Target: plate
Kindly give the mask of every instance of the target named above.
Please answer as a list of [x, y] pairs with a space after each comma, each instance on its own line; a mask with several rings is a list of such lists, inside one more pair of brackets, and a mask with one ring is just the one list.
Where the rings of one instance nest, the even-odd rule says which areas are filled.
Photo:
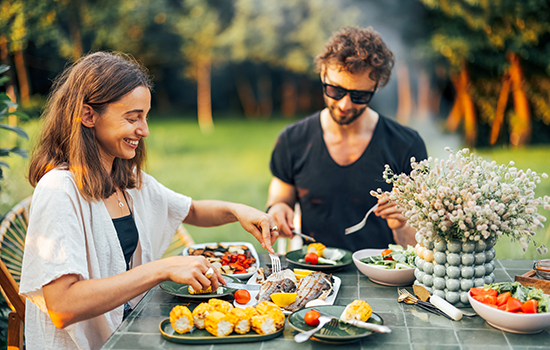
[[[327, 271], [339, 269], [352, 263], [352, 253], [348, 250], [337, 248], [345, 252], [345, 256], [335, 265], [324, 264], [320, 264], [314, 265], [298, 261], [304, 258], [305, 254], [304, 254], [302, 249], [294, 250], [286, 253], [285, 257], [288, 262], [293, 265], [299, 266], [310, 270], [319, 271]], [[330, 246], [326, 248], [331, 248]]]
[[238, 343], [263, 341], [278, 337], [283, 333], [284, 328], [272, 334], [266, 335], [262, 335], [258, 334], [253, 331], [242, 335], [233, 333], [225, 337], [216, 337], [207, 332], [208, 331], [194, 328], [191, 332], [182, 334], [175, 332], [171, 326], [169, 318], [167, 318], [160, 323], [159, 327], [162, 337], [172, 342], [187, 344], [201, 344], [199, 345], [207, 344], [230, 343]]
[[[167, 293], [175, 296], [184, 298], [202, 300], [207, 300], [213, 298], [219, 298], [231, 295], [235, 292], [235, 289], [230, 288], [222, 287], [222, 294], [215, 293], [205, 294], [190, 294], [188, 290], [189, 285], [185, 284], [181, 284], [171, 281], [165, 281], [160, 284], [160, 288]], [[241, 280], [233, 276], [227, 275], [223, 275], [224, 279], [228, 282], [235, 283], [242, 283]]]
[[242, 279], [247, 279], [251, 277], [254, 273], [260, 266], [259, 264], [260, 262], [258, 254], [252, 244], [248, 242], [211, 242], [209, 243], [195, 244], [189, 247], [187, 247], [183, 250], [182, 255], [187, 256], [189, 248], [198, 249], [204, 248], [207, 246], [211, 246], [220, 244], [228, 246], [229, 245], [243, 245], [247, 246], [250, 251], [252, 255], [256, 260], [255, 264], [252, 265], [252, 267], [255, 267], [254, 271], [246, 273], [237, 274], [230, 275]]
[[[365, 337], [375, 332], [374, 331], [339, 322], [337, 327], [331, 327], [326, 325], [314, 334], [313, 339], [331, 342], [349, 342], [358, 340], [360, 338]], [[318, 306], [310, 308], [306, 308], [293, 312], [288, 318], [288, 323], [296, 330], [300, 332], [308, 331], [314, 328], [306, 324], [304, 320], [304, 316], [306, 312], [312, 309], [317, 310], [323, 314], [327, 314], [339, 318], [346, 306], [334, 305], [327, 305], [325, 306]], [[380, 325], [384, 324], [383, 320], [378, 314], [373, 313], [367, 322]]]
[[372, 266], [362, 262], [360, 260], [369, 256], [380, 255], [384, 249], [364, 249], [355, 252], [352, 257], [354, 263], [359, 270], [372, 281], [376, 283], [388, 286], [407, 286], [412, 284], [415, 279], [414, 272], [415, 268], [405, 269], [384, 269]]
[[[333, 305], [341, 285], [341, 279], [338, 277], [333, 275], [334, 284], [333, 285], [333, 293], [328, 296], [325, 300], [326, 305]], [[235, 301], [233, 303], [235, 307], [239, 307], [244, 308], [248, 306], [255, 306], [257, 303], [256, 297], [259, 291], [249, 291], [251, 296], [251, 300], [246, 304], [240, 304]], [[255, 282], [256, 280], [256, 274], [251, 277], [247, 283], [253, 285], [259, 285]], [[286, 315], [290, 315], [292, 312], [282, 309], [283, 313]]]

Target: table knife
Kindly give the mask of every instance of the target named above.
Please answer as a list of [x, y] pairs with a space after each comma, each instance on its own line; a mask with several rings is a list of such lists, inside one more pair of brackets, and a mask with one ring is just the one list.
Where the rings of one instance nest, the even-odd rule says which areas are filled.
[[260, 286], [258, 283], [257, 285], [249, 284], [231, 283], [229, 282], [225, 285], [220, 285], [220, 286], [232, 289], [245, 289], [249, 291], [259, 291], [260, 287]]
[[299, 232], [293, 231], [291, 232], [295, 235], [297, 235], [303, 238], [308, 241], [315, 243], [317, 241], [314, 238]]
[[382, 333], [391, 333], [391, 329], [387, 326], [370, 323], [357, 320], [344, 321], [334, 316], [318, 310], [315, 311], [317, 311], [322, 315], [330, 317], [344, 323], [352, 325], [357, 327], [371, 330], [375, 332]]

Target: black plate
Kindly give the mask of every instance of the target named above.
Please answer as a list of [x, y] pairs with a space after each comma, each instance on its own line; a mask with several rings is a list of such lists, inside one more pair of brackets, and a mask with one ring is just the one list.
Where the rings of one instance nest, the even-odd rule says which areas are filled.
[[[189, 285], [176, 283], [172, 281], [165, 281], [160, 284], [160, 288], [167, 293], [175, 296], [190, 299], [203, 300], [207, 300], [213, 298], [220, 298], [232, 295], [236, 290], [231, 288], [222, 287], [222, 294], [215, 293], [205, 294], [190, 294], [188, 290]], [[228, 282], [235, 283], [243, 283], [243, 281], [235, 277], [227, 275], [223, 275], [224, 279]]]

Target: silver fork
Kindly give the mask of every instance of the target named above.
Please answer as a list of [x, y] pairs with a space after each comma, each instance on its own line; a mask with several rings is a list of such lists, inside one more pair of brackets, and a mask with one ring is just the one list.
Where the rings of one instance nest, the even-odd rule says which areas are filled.
[[330, 317], [324, 316], [320, 316], [319, 319], [319, 325], [315, 328], [309, 331], [304, 332], [296, 334], [294, 338], [297, 343], [301, 343], [306, 341], [315, 333], [322, 328], [327, 323], [331, 321], [333, 319]]
[[277, 274], [281, 272], [281, 264], [280, 260], [278, 256], [274, 254], [269, 254], [269, 256], [271, 260], [272, 268], [272, 272], [273, 274]]
[[347, 235], [355, 232], [361, 229], [365, 226], [367, 219], [369, 216], [373, 211], [375, 209], [378, 207], [378, 203], [377, 203], [368, 211], [362, 221], [355, 225], [345, 229], [345, 234]]

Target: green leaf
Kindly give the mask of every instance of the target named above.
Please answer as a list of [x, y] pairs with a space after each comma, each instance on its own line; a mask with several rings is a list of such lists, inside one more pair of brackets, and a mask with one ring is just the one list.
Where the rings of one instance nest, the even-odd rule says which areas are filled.
[[0, 129], [5, 129], [10, 130], [18, 134], [19, 136], [24, 138], [28, 140], [29, 139], [27, 133], [21, 128], [16, 126], [12, 126], [4, 124], [0, 124]]
[[13, 111], [15, 112], [8, 113], [8, 115], [14, 115], [25, 121], [29, 120], [29, 116], [26, 113], [18, 111]]
[[0, 86], [3, 86], [6, 82], [10, 80], [10, 78], [6, 76], [2, 76], [4, 77], [0, 77]]
[[9, 168], [9, 165], [6, 163], [2, 161], [0, 161], [0, 170], [1, 172], [1, 167], [4, 167]]
[[13, 147], [10, 152], [18, 155], [23, 158], [28, 158], [27, 155], [27, 150], [19, 147]]

